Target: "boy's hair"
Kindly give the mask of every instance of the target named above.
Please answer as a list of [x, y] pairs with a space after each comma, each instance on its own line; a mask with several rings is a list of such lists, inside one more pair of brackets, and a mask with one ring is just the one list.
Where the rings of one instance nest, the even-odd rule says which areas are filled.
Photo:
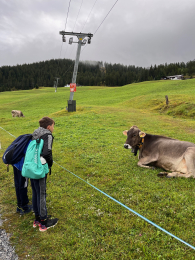
[[39, 124], [41, 128], [42, 127], [46, 129], [47, 129], [48, 126], [54, 124], [55, 126], [55, 121], [51, 118], [47, 117], [43, 117], [43, 118], [39, 120]]

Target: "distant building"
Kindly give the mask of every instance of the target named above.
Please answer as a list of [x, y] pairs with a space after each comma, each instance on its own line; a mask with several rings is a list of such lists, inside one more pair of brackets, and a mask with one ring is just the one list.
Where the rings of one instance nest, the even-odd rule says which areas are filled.
[[167, 76], [162, 79], [169, 80], [180, 80], [184, 79], [183, 75], [175, 75], [171, 76]]

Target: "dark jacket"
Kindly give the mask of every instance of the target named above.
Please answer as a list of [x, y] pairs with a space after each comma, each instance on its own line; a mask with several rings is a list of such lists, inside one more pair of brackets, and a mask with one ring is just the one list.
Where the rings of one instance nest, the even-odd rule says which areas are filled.
[[44, 141], [44, 143], [41, 155], [46, 161], [50, 169], [53, 164], [52, 149], [53, 140], [54, 138], [51, 132], [47, 129], [40, 127], [34, 131], [32, 135], [32, 140], [43, 139]]

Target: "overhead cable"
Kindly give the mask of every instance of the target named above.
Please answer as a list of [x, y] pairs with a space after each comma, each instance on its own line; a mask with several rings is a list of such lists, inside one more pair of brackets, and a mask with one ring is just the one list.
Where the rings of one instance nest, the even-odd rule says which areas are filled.
[[65, 26], [65, 31], [66, 29], [66, 28], [68, 17], [69, 11], [71, 0], [69, 2], [69, 4], [67, 14]]
[[[94, 36], [96, 32], [97, 34], [97, 32], [105, 20], [112, 10], [116, 4], [119, 0], [116, 0], [115, 2], [109, 11], [100, 24], [96, 30], [94, 34]], [[94, 2], [94, 3], [92, 8], [85, 22], [84, 27], [86, 24], [86, 22], [88, 19], [97, 1], [97, 0]], [[67, 73], [72, 66], [73, 65], [71, 65], [65, 73]], [[86, 44], [81, 52], [81, 54], [84, 50], [86, 46]], [[70, 0], [69, 5], [70, 7], [70, 4], [71, 0]], [[80, 13], [80, 10], [79, 11]]]
[[[116, 0], [116, 1], [107, 14], [98, 27], [93, 35], [97, 34], [96, 33], [99, 29], [105, 20], [112, 10], [118, 1], [119, 0]], [[82, 51], [83, 52], [86, 47], [86, 45], [85, 45]]]
[[[71, 0], [69, 2], [69, 4], [66, 18], [65, 27], [65, 31], [66, 29], [66, 28], [68, 17], [70, 6]], [[61, 56], [62, 49], [63, 43], [62, 41], [60, 53], [59, 59]]]
[[80, 12], [83, 2], [83, 0], [82, 0], [79, 10], [79, 11], [76, 18], [74, 26], [72, 31], [74, 31], [75, 26]]
[[118, 1], [119, 0], [117, 0], [111, 8], [107, 14], [98, 27], [94, 33], [94, 36], [95, 34], [99, 29], [107, 17], [114, 7]]
[[[80, 12], [83, 2], [83, 0], [82, 0], [78, 13], [76, 18], [74, 26], [72, 31], [74, 31], [75, 26]], [[71, 57], [73, 50], [74, 49], [76, 48], [72, 48], [70, 53], [69, 56], [70, 57]], [[66, 55], [67, 47], [64, 55], [65, 57]], [[72, 66], [72, 65], [71, 64], [71, 66]]]
[[83, 27], [82, 28], [81, 30], [82, 32], [89, 18], [94, 7], [97, 1], [98, 0], [96, 0], [93, 5], [91, 10], [90, 11], [88, 16], [85, 22]]

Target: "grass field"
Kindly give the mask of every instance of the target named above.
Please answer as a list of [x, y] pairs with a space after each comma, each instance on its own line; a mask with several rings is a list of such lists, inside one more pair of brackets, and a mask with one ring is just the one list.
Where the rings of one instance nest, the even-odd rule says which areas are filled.
[[[33, 213], [23, 216], [16, 215], [16, 201], [12, 169], [7, 174], [6, 165], [0, 162], [0, 199], [1, 213], [4, 220], [3, 228], [12, 235], [10, 240], [20, 259], [51, 260], [78, 259], [104, 259], [109, 260], [132, 259], [195, 259], [195, 251], [183, 243], [165, 233], [142, 219], [92, 187], [87, 183], [91, 184], [169, 232], [195, 247], [195, 195], [194, 188], [195, 180], [182, 178], [174, 179], [156, 177], [161, 169], [154, 170], [137, 167], [138, 158], [122, 147], [126, 139], [122, 132], [135, 124], [146, 133], [166, 135], [170, 137], [195, 143], [195, 79], [183, 81], [156, 81], [133, 84], [121, 87], [78, 87], [74, 97], [77, 103], [77, 112], [68, 113], [65, 108], [69, 97], [69, 89], [59, 87], [55, 94], [54, 88], [41, 88], [36, 90], [7, 92], [0, 93], [0, 140], [1, 144], [0, 157], [14, 139], [12, 135], [17, 136], [26, 133], [32, 133], [38, 126], [38, 120], [44, 116], [52, 117], [56, 122], [54, 132], [53, 156], [55, 162], [52, 168], [52, 175], [48, 176], [47, 189], [47, 199], [48, 213], [60, 219], [57, 226], [42, 233], [32, 227], [34, 218]], [[12, 108], [20, 110], [24, 113], [25, 118], [12, 118], [11, 113]], [[170, 103], [166, 107], [164, 95], [168, 95]], [[31, 188], [29, 183], [29, 197], [31, 198]]]

